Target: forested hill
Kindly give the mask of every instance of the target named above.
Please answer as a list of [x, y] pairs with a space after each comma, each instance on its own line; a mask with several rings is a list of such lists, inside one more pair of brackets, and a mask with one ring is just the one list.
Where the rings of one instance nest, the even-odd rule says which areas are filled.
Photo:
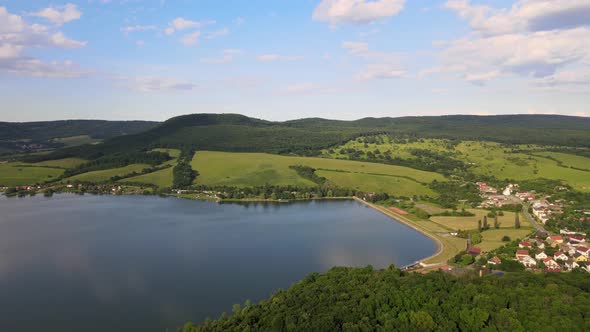
[[590, 331], [590, 284], [585, 272], [560, 273], [550, 274], [512, 273], [501, 277], [493, 276], [484, 277], [466, 276], [461, 279], [441, 272], [435, 272], [424, 275], [416, 273], [404, 273], [392, 267], [377, 272], [369, 268], [334, 268], [325, 274], [312, 274], [286, 291], [280, 291], [267, 300], [254, 305], [248, 301], [243, 305], [234, 305], [231, 316], [223, 315], [217, 320], [207, 321], [202, 325], [186, 324], [179, 332], [246, 331], [455, 331]]
[[143, 132], [153, 128], [159, 124], [158, 122], [144, 121], [116, 121], [94, 120], [63, 120], [61, 121], [31, 122], [14, 123], [16, 122], [0, 122], [0, 153], [31, 151], [45, 149], [58, 148], [63, 146], [81, 144], [88, 142], [104, 140], [112, 137]]
[[173, 118], [149, 130], [136, 134], [112, 138], [96, 146], [61, 150], [44, 158], [54, 158], [70, 156], [77, 156], [91, 159], [110, 154], [131, 151], [138, 151], [156, 147], [175, 147], [192, 146], [202, 150], [209, 150], [243, 152], [262, 152], [286, 154], [312, 155], [325, 148], [338, 145], [361, 135], [381, 133], [411, 135], [417, 137], [433, 137], [461, 139], [486, 140], [507, 143], [523, 143], [590, 147], [590, 118], [549, 115], [456, 116], [383, 118], [366, 118], [354, 121], [329, 120], [316, 118], [279, 122], [266, 121], [235, 114], [192, 114]]

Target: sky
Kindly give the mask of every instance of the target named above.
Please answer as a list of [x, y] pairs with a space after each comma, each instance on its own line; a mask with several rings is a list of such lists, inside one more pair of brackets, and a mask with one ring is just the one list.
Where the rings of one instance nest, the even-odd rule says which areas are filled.
[[391, 116], [461, 114], [554, 114], [590, 116], [590, 0], [221, 0], [88, 0], [82, 1], [0, 0], [0, 121], [38, 121], [64, 119], [159, 120], [190, 113], [238, 113], [263, 119], [280, 121], [308, 117], [343, 119]]

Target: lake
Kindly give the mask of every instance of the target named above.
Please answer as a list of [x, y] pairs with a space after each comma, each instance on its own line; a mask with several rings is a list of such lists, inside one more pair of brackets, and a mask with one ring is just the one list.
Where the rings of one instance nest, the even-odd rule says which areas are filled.
[[225, 204], [169, 198], [134, 196], [91, 196], [57, 195], [51, 198], [37, 196], [30, 198], [0, 198], [0, 331], [164, 331], [168, 327], [172, 331], [186, 321], [200, 322], [207, 317], [216, 318], [223, 312], [230, 312], [232, 305], [249, 299], [255, 302], [269, 296], [279, 288], [285, 289], [311, 272], [323, 272], [334, 266], [365, 266], [370, 264], [377, 268], [407, 265], [435, 253], [436, 245], [431, 239], [358, 202], [350, 200], [316, 201], [288, 203], [239, 203]]

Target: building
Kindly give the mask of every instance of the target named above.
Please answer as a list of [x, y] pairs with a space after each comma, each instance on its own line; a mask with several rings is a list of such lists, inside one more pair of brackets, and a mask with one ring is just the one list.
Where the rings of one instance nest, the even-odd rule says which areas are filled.
[[495, 256], [490, 259], [489, 259], [487, 263], [491, 265], [497, 265], [501, 264], [501, 259], [499, 257]]

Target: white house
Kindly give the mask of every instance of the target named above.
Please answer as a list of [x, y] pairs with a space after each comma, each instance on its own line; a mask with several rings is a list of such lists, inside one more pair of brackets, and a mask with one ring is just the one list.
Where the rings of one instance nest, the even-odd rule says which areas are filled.
[[555, 268], [559, 268], [560, 266], [556, 261], [550, 258], [545, 258], [543, 261], [546, 267], [551, 269]]
[[564, 252], [558, 251], [554, 254], [553, 259], [558, 260], [566, 261], [568, 260], [568, 256], [563, 253]]
[[540, 260], [542, 260], [548, 257], [547, 254], [544, 253], [544, 252], [540, 252], [542, 253], [539, 253], [535, 255], [535, 259]]
[[518, 260], [519, 260], [521, 264], [528, 268], [534, 267], [537, 265], [536, 260], [529, 256], [520, 256]]

